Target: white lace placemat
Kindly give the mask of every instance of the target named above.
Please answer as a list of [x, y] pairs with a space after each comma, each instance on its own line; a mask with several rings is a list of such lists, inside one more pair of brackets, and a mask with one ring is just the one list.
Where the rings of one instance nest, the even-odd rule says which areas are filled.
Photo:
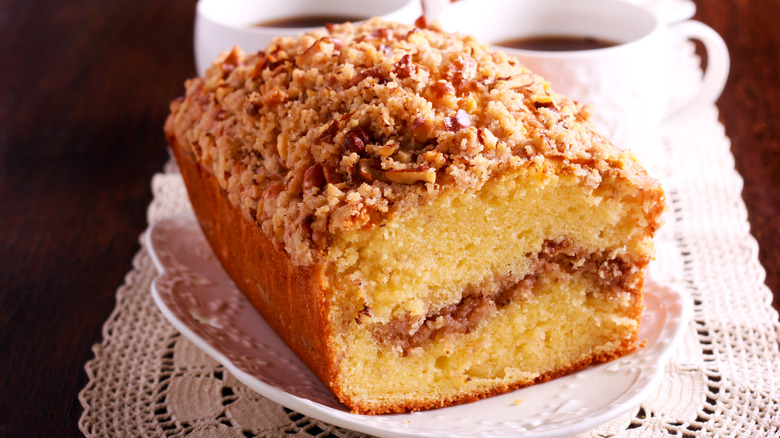
[[[694, 315], [682, 344], [667, 365], [664, 378], [656, 394], [629, 413], [582, 435], [587, 437], [692, 436], [780, 436], [780, 322], [771, 304], [772, 294], [764, 284], [764, 271], [758, 261], [758, 245], [750, 234], [747, 213], [741, 198], [742, 180], [735, 170], [729, 143], [713, 106], [676, 132], [664, 135], [654, 146], [638, 153], [651, 174], [661, 179], [666, 191], [669, 208], [657, 241], [657, 260], [652, 266], [654, 278], [669, 283], [689, 295], [694, 305]], [[138, 251], [124, 285], [117, 290], [117, 306], [103, 327], [103, 341], [93, 347], [95, 358], [84, 365], [90, 382], [78, 395], [84, 410], [78, 425], [86, 436], [301, 437], [357, 437], [362, 435], [311, 419], [260, 397], [231, 376], [220, 364], [199, 350], [169, 324], [155, 306], [150, 293], [150, 282], [157, 274], [145, 249]], [[148, 221], [190, 209], [183, 183], [174, 165], [169, 165], [152, 180], [154, 199], [148, 210]], [[698, 72], [691, 46], [685, 45], [682, 71]]]

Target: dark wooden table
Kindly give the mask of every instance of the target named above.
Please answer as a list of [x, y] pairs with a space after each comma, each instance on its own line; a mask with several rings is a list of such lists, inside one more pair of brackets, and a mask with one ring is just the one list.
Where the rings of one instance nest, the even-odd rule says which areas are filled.
[[[131, 258], [139, 248], [138, 237], [145, 227], [145, 210], [151, 199], [150, 178], [168, 159], [161, 129], [170, 99], [181, 93], [183, 79], [194, 74], [191, 45], [195, 0], [162, 1], [102, 1], [0, 0], [0, 436], [79, 436], [77, 421], [82, 411], [76, 395], [87, 381], [82, 365], [92, 357], [91, 345], [101, 340], [101, 327], [115, 305], [115, 291], [131, 267]], [[778, 55], [780, 28], [774, 24], [780, 13], [780, 3], [774, 0], [736, 2], [729, 0], [699, 0], [697, 18], [711, 25], [724, 37], [732, 52], [732, 76], [718, 106], [736, 159], [736, 167], [745, 179], [744, 196], [754, 237], [761, 243], [760, 259], [767, 271], [766, 283], [774, 292], [776, 309], [780, 300], [780, 89]]]

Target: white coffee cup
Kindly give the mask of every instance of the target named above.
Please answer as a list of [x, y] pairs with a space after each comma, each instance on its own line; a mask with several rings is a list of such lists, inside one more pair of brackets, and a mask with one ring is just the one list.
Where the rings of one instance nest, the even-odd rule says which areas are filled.
[[194, 41], [195, 61], [198, 74], [202, 75], [220, 53], [231, 49], [236, 45], [248, 53], [263, 49], [268, 46], [275, 36], [294, 36], [314, 29], [314, 27], [287, 27], [257, 26], [261, 23], [302, 16], [330, 16], [355, 18], [360, 20], [376, 16], [386, 19], [411, 24], [422, 15], [422, 7], [419, 0], [284, 0], [199, 0], [197, 4]]
[[[615, 46], [592, 50], [566, 51], [543, 51], [500, 48], [518, 57], [523, 64], [549, 81], [555, 90], [593, 108], [593, 123], [616, 145], [623, 148], [640, 149], [655, 140], [662, 129], [669, 129], [715, 102], [724, 88], [729, 70], [729, 55], [725, 44], [719, 35], [709, 27], [697, 21], [685, 20], [670, 23], [642, 6], [619, 0], [462, 0], [443, 8], [438, 18], [444, 29], [473, 35], [489, 44], [525, 37], [548, 36], [569, 36], [590, 37], [617, 42]], [[706, 48], [708, 61], [700, 88], [676, 109], [670, 108], [674, 91], [673, 45], [686, 39], [701, 40]]]

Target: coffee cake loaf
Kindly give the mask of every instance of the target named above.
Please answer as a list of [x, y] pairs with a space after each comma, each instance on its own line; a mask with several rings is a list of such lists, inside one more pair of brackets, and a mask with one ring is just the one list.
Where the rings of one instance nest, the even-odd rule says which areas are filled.
[[663, 205], [663, 190], [628, 153], [613, 146], [587, 122], [587, 108], [552, 91], [549, 84], [511, 58], [468, 37], [372, 19], [361, 25], [338, 24], [294, 38], [278, 38], [264, 51], [247, 55], [237, 48], [221, 56], [202, 78], [187, 80], [185, 97], [173, 101], [164, 131], [184, 177], [196, 216], [221, 263], [255, 307], [301, 359], [353, 412], [375, 414], [435, 408], [474, 400], [559, 376], [634, 351], [643, 303], [643, 283]]

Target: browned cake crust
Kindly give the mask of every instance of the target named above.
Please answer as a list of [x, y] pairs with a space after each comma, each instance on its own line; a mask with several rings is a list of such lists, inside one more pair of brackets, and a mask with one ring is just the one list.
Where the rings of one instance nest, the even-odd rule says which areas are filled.
[[253, 220], [248, 220], [227, 198], [214, 175], [202, 168], [193, 158], [184, 153], [175, 137], [168, 136], [169, 144], [179, 165], [194, 212], [205, 235], [221, 264], [238, 286], [273, 329], [325, 384], [333, 381], [334, 369], [332, 351], [327, 344], [327, 328], [324, 305], [322, 270], [319, 265], [298, 267], [292, 265], [288, 254], [270, 241]]

